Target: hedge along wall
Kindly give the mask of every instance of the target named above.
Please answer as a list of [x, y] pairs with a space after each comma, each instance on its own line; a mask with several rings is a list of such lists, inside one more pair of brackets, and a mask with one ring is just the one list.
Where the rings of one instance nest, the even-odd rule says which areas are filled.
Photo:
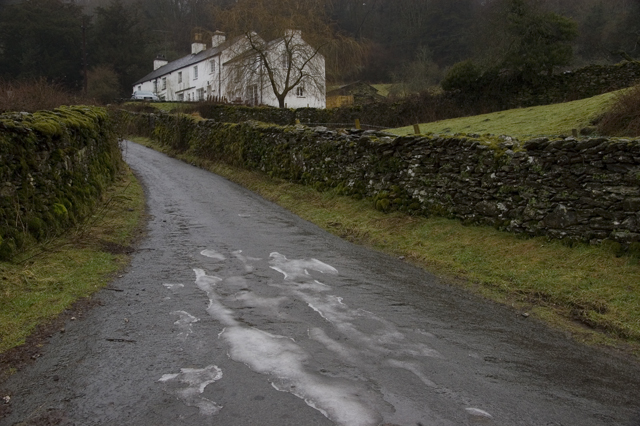
[[107, 111], [101, 108], [79, 106], [32, 113], [12, 113], [0, 115], [0, 259], [7, 260], [31, 238], [39, 240], [55, 234], [89, 214], [105, 186], [113, 180], [122, 161], [117, 136]]
[[435, 214], [460, 219], [468, 223], [488, 224], [512, 232], [596, 243], [606, 241], [635, 250], [640, 250], [640, 140], [594, 138], [576, 139], [535, 139], [523, 143], [504, 137], [486, 141], [469, 136], [449, 137], [397, 137], [372, 131], [332, 131], [322, 127], [289, 126], [285, 127], [254, 122], [228, 124], [207, 120], [196, 121], [192, 117], [130, 113], [131, 122], [139, 124], [139, 131], [151, 135], [174, 150], [263, 172], [292, 181], [314, 186], [318, 189], [338, 188], [341, 193], [372, 200], [376, 208], [383, 211], [398, 210], [413, 214], [426, 215]]

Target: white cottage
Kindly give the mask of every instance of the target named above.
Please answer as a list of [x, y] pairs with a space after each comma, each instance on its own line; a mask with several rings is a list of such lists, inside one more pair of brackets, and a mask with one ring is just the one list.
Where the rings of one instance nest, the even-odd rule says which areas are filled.
[[299, 31], [288, 31], [282, 38], [266, 43], [255, 33], [226, 40], [224, 33], [217, 31], [211, 38], [211, 47], [208, 49], [201, 36], [196, 36], [196, 40], [192, 45], [192, 53], [170, 63], [163, 59], [155, 59], [154, 64], [154, 71], [133, 84], [133, 91], [149, 91], [155, 93], [160, 99], [168, 101], [200, 101], [225, 97], [228, 101], [253, 105], [263, 105], [280, 106], [276, 93], [282, 94], [282, 86], [291, 88], [284, 99], [284, 104], [291, 108], [307, 107], [326, 108], [324, 57], [304, 42]]

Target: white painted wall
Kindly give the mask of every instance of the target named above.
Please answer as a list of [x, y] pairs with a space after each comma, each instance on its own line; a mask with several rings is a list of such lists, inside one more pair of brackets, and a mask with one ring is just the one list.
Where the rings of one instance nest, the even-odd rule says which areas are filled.
[[[323, 56], [318, 53], [301, 71], [309, 76], [303, 78], [301, 86], [293, 88], [287, 95], [285, 103], [288, 108], [302, 108], [306, 107], [321, 108], [326, 108], [326, 94], [325, 61]], [[292, 70], [303, 66], [303, 61], [316, 52], [303, 40], [299, 32], [295, 32], [291, 41], [295, 46], [290, 49], [299, 54], [294, 56], [293, 61], [298, 65], [291, 67]], [[263, 103], [274, 106], [278, 106], [278, 101], [267, 78], [263, 80]], [[278, 65], [281, 61], [281, 57], [286, 53], [286, 48], [283, 42], [277, 44], [271, 49], [269, 57], [270, 63]], [[285, 68], [282, 66], [282, 73], [277, 76], [279, 84], [283, 84], [285, 76]]]
[[[239, 97], [243, 102], [248, 101], [250, 93], [246, 88], [255, 84], [258, 92], [259, 103], [278, 107], [278, 102], [267, 79], [258, 75], [265, 70], [260, 70], [253, 79], [243, 82], [244, 89], [239, 91], [233, 90], [229, 81], [232, 74], [230, 65], [223, 65], [248, 48], [248, 41], [244, 38], [238, 38], [223, 50], [213, 53], [202, 60], [198, 62], [165, 74], [159, 77], [134, 86], [133, 90], [151, 91], [157, 94], [161, 99], [169, 101], [195, 101], [202, 100], [212, 97], [226, 97], [230, 102]], [[291, 90], [286, 99], [286, 106], [292, 108], [310, 107], [319, 108], [325, 108], [326, 100], [324, 84], [325, 78], [324, 58], [319, 54], [311, 64], [315, 71], [313, 80], [318, 79], [322, 80], [321, 89], [306, 81], [302, 90]], [[270, 60], [277, 64], [277, 58], [283, 54], [285, 46], [281, 43], [273, 46]], [[214, 36], [214, 46], [220, 43], [220, 36]], [[305, 43], [297, 32], [298, 39], [295, 43]]]

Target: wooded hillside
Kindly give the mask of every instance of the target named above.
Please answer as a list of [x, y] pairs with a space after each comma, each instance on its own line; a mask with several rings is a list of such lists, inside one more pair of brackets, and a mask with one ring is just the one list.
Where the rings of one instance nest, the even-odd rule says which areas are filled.
[[[418, 91], [439, 82], [452, 65], [470, 59], [479, 64], [521, 64], [526, 61], [545, 62], [550, 58], [553, 63], [546, 71], [597, 63], [611, 63], [640, 58], [640, 0], [303, 0], [323, 7], [335, 32], [360, 41], [367, 49], [366, 59], [359, 68], [346, 71], [335, 79], [406, 83], [408, 91]], [[212, 32], [224, 26], [220, 19], [223, 10], [237, 7], [237, 2], [228, 0], [78, 0], [75, 4], [58, 0], [1, 0], [0, 5], [0, 79], [8, 80], [43, 77], [74, 90], [82, 88], [85, 59], [90, 91], [94, 97], [107, 99], [128, 94], [133, 81], [150, 71], [153, 59], [160, 54], [171, 60], [188, 54], [194, 28]], [[548, 40], [559, 41], [551, 50], [547, 49]]]

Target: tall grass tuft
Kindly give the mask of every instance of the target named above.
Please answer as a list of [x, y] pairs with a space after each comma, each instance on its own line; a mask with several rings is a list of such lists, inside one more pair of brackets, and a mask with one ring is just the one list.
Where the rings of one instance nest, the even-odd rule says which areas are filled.
[[598, 124], [598, 131], [600, 134], [614, 136], [624, 136], [631, 137], [640, 136], [640, 84], [620, 93], [612, 106], [602, 117]]
[[43, 78], [38, 79], [19, 81], [4, 81], [0, 80], [0, 113], [12, 111], [27, 112], [34, 112], [40, 110], [49, 110], [64, 105], [75, 105], [86, 102], [70, 93], [65, 90], [61, 85], [48, 82]]

